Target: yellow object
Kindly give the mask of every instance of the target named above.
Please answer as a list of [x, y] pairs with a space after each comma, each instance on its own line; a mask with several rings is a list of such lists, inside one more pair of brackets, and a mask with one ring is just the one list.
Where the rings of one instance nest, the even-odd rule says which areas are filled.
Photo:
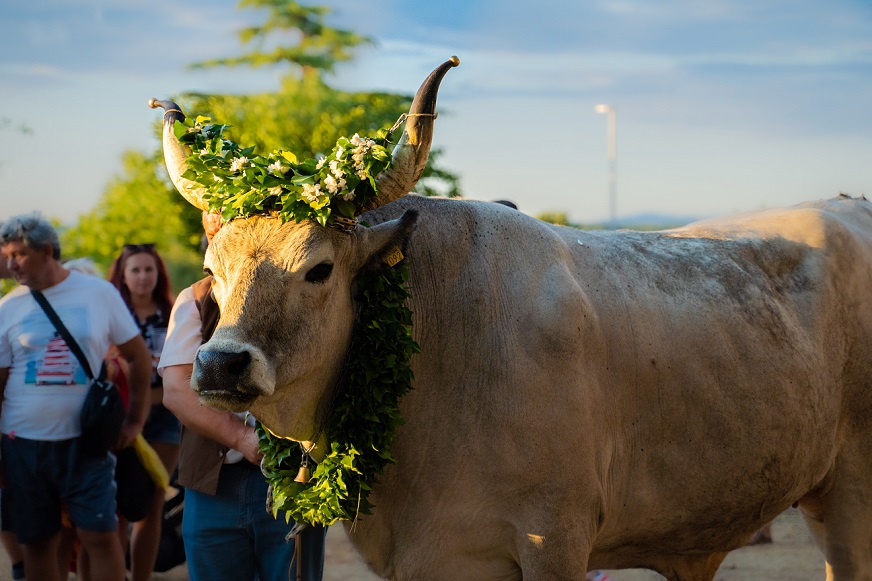
[[395, 247], [391, 250], [390, 254], [385, 257], [385, 261], [389, 267], [392, 267], [403, 259], [404, 256], [399, 247]]
[[133, 446], [141, 463], [145, 467], [155, 484], [161, 489], [166, 489], [169, 484], [169, 476], [164, 466], [156, 452], [146, 441], [140, 433], [134, 441]]
[[297, 475], [294, 480], [295, 482], [304, 483], [308, 483], [311, 479], [309, 470], [308, 466], [301, 466], [299, 470]]

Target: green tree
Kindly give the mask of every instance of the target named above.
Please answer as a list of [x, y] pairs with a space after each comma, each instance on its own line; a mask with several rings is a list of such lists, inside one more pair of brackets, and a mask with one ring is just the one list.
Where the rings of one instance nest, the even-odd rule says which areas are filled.
[[[196, 67], [231, 66], [289, 66], [276, 92], [249, 95], [189, 94], [180, 99], [183, 109], [190, 114], [211, 116], [217, 121], [231, 125], [230, 138], [264, 153], [280, 148], [292, 151], [301, 159], [329, 151], [338, 137], [355, 133], [368, 134], [393, 123], [411, 104], [411, 96], [388, 93], [352, 93], [334, 89], [322, 80], [322, 74], [331, 72], [336, 63], [350, 59], [356, 46], [372, 41], [359, 35], [327, 26], [324, 18], [331, 12], [327, 7], [305, 6], [290, 0], [240, 0], [239, 8], [267, 9], [264, 24], [243, 29], [238, 33], [241, 42], [254, 48], [240, 56], [197, 63]], [[61, 235], [65, 258], [90, 256], [105, 272], [125, 242], [154, 242], [167, 262], [175, 290], [183, 288], [201, 276], [201, 259], [198, 249], [202, 232], [199, 211], [187, 204], [169, 183], [159, 144], [150, 155], [129, 151], [122, 156], [122, 173], [108, 184], [97, 207]], [[415, 191], [427, 195], [459, 195], [458, 177], [447, 170], [434, 165], [441, 152], [432, 150], [429, 165]]]
[[346, 61], [352, 59], [354, 47], [364, 44], [371, 44], [373, 40], [349, 31], [330, 27], [325, 24], [325, 18], [332, 10], [324, 6], [306, 6], [290, 0], [240, 0], [238, 6], [242, 8], [267, 9], [266, 21], [261, 25], [243, 28], [237, 34], [242, 45], [254, 47], [251, 51], [236, 57], [209, 60], [193, 64], [194, 68], [221, 66], [247, 66], [256, 67], [286, 64], [298, 67], [304, 76], [314, 76], [320, 71], [331, 72], [337, 62]]
[[158, 172], [165, 173], [161, 159], [155, 156], [149, 157], [135, 151], [128, 151], [122, 156], [123, 176], [112, 180], [108, 185], [96, 209], [80, 218], [78, 224], [60, 233], [64, 260], [81, 257], [90, 257], [106, 274], [110, 265], [126, 243], [153, 242], [167, 264], [173, 288], [178, 291], [195, 281], [202, 270], [202, 260], [198, 251], [201, 232], [200, 212], [185, 202]]
[[[233, 140], [244, 146], [255, 146], [256, 152], [265, 153], [280, 148], [292, 151], [301, 159], [329, 152], [339, 136], [356, 133], [372, 135], [380, 128], [391, 126], [409, 108], [412, 98], [408, 95], [388, 93], [352, 93], [334, 89], [322, 80], [322, 73], [332, 72], [336, 63], [350, 59], [354, 48], [373, 41], [360, 35], [328, 26], [324, 21], [331, 9], [319, 6], [304, 6], [292, 0], [240, 0], [239, 8], [267, 8], [267, 16], [264, 25], [243, 28], [238, 34], [243, 45], [254, 45], [254, 49], [237, 57], [209, 60], [191, 66], [199, 68], [225, 66], [290, 66], [283, 76], [278, 92], [250, 95], [187, 94], [184, 100], [184, 109], [192, 114], [211, 116], [215, 121], [234, 126], [230, 133]], [[459, 176], [436, 164], [442, 153], [438, 148], [432, 150], [428, 164], [415, 191], [424, 195], [445, 195], [451, 197], [460, 196]], [[277, 38], [281, 41], [290, 41], [270, 50], [263, 49]]]

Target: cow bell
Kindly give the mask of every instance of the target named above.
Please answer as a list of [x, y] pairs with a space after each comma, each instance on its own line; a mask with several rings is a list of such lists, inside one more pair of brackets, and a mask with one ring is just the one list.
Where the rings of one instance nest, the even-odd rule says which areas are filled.
[[308, 465], [305, 464], [300, 466], [297, 476], [294, 479], [295, 482], [304, 483], [308, 483], [311, 478], [310, 471]]

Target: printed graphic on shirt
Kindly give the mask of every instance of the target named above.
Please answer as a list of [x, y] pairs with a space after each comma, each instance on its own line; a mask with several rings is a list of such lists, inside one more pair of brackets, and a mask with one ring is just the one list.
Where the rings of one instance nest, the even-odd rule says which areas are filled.
[[[60, 386], [79, 385], [88, 383], [87, 375], [74, 354], [65, 341], [41, 312], [25, 318], [22, 322], [22, 328], [29, 330], [21, 335], [22, 346], [27, 354], [24, 383], [39, 386]], [[89, 328], [84, 309], [64, 309], [60, 315], [68, 329], [76, 336], [83, 336], [76, 330]]]
[[154, 314], [149, 316], [144, 322], [140, 322], [134, 313], [132, 313], [143, 337], [152, 355], [152, 371], [151, 386], [162, 386], [162, 379], [158, 372], [158, 366], [165, 341], [167, 333], [167, 324], [163, 317], [163, 313], [159, 310]]
[[152, 355], [152, 365], [153, 369], [152, 378], [152, 385], [161, 383], [161, 378], [157, 373], [158, 365], [165, 341], [167, 332], [167, 328], [161, 328], [151, 327], [147, 343]]
[[[70, 385], [82, 382], [76, 380], [75, 373], [78, 369], [79, 365], [75, 357], [64, 340], [56, 333], [47, 346], [43, 354], [43, 358], [36, 371], [35, 380], [35, 385], [48, 385], [59, 384]], [[26, 376], [25, 381], [31, 384], [30, 377]]]

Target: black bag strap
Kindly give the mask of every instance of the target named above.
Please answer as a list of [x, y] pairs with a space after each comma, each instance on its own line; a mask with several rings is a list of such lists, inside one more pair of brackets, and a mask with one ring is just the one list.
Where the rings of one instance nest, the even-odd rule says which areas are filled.
[[83, 368], [87, 376], [91, 380], [95, 380], [87, 359], [78, 344], [63, 323], [56, 312], [44, 296], [41, 291], [35, 290], [30, 291], [36, 301], [41, 307], [58, 332], [60, 334]]

